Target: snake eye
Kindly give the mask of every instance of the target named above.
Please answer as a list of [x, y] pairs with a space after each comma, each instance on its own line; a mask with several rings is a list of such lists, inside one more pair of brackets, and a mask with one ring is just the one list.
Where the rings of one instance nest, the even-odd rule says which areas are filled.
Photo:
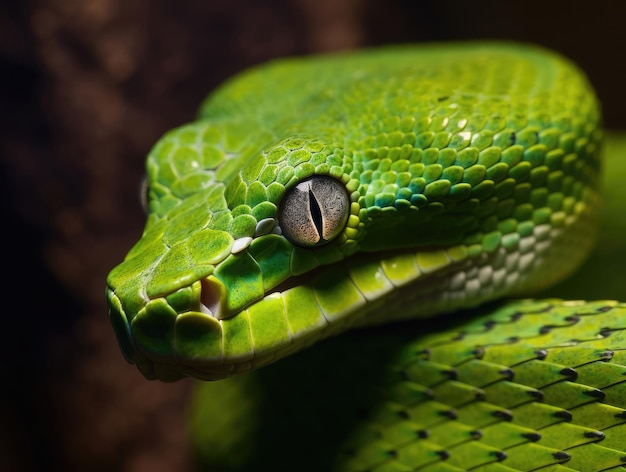
[[294, 187], [287, 190], [280, 205], [278, 215], [280, 227], [284, 236], [294, 244], [306, 247], [320, 246], [329, 243], [342, 232], [348, 219], [350, 203], [346, 189], [340, 182], [333, 178], [326, 176], [314, 176], [300, 182]]

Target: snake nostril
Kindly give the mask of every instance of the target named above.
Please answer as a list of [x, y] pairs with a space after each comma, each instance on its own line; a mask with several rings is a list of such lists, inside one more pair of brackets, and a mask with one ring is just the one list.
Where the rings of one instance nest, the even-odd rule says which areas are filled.
[[200, 302], [202, 311], [218, 319], [218, 311], [220, 303], [220, 289], [215, 283], [208, 279], [201, 279], [201, 287]]

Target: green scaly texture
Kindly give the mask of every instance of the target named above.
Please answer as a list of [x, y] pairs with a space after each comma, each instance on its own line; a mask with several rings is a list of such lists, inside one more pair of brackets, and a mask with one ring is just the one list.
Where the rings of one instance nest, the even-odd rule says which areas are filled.
[[[198, 388], [192, 418], [196, 450], [204, 465], [238, 469], [266, 464], [278, 470], [334, 468], [345, 470], [602, 470], [621, 465], [625, 454], [618, 435], [624, 417], [619, 392], [624, 369], [619, 355], [622, 306], [613, 302], [577, 304], [549, 299], [459, 312], [505, 296], [533, 293], [558, 281], [577, 268], [591, 248], [598, 220], [600, 119], [598, 103], [584, 75], [568, 61], [543, 49], [517, 44], [471, 43], [387, 48], [317, 57], [281, 60], [249, 70], [223, 85], [206, 100], [198, 120], [165, 135], [148, 156], [149, 214], [143, 237], [107, 279], [110, 315], [124, 354], [147, 378], [171, 381], [186, 375], [210, 381], [249, 371], [254, 373]], [[344, 186], [350, 199], [346, 226], [328, 245], [300, 247], [281, 235], [280, 207], [283, 195], [302, 181], [316, 175], [331, 176]], [[263, 370], [256, 369], [346, 329], [412, 319], [398, 330], [386, 326], [341, 336]], [[277, 429], [260, 429], [280, 416], [292, 418]], [[427, 322], [423, 319], [447, 313], [455, 314]]]
[[510, 302], [448, 317], [429, 324], [426, 334], [419, 322], [411, 322], [400, 329], [392, 327], [353, 332], [334, 338], [267, 368], [221, 382], [198, 384], [191, 407], [190, 426], [193, 447], [205, 470], [261, 470], [436, 471], [570, 471], [596, 471], [622, 468], [626, 460], [626, 365], [625, 350], [626, 306], [613, 301], [575, 302], [547, 299], [538, 301]]

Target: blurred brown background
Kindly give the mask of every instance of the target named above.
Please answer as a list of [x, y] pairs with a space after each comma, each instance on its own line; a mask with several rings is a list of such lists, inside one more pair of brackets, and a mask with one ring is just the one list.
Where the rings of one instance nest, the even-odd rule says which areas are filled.
[[137, 197], [145, 153], [164, 131], [192, 119], [200, 100], [217, 84], [242, 68], [274, 57], [389, 43], [478, 38], [501, 38], [531, 41], [551, 47], [571, 57], [586, 69], [604, 104], [607, 127], [626, 128], [626, 59], [626, 3], [617, 1], [574, 2], [570, 1], [338, 0], [34, 0], [7, 2], [0, 8], [0, 134], [3, 270], [3, 319], [1, 327], [0, 470], [87, 470], [150, 471], [194, 470], [185, 439], [184, 407], [191, 383], [185, 382], [169, 385], [148, 382], [123, 361], [108, 323], [103, 282], [109, 269], [121, 259], [140, 234], [144, 219]]

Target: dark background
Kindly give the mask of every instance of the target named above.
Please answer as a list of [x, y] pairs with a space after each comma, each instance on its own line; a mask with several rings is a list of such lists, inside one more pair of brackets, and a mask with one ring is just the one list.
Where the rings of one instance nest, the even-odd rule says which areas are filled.
[[80, 470], [161, 471], [193, 469], [184, 431], [184, 407], [191, 385], [188, 381], [170, 385], [148, 382], [122, 359], [108, 322], [104, 294], [105, 274], [121, 259], [140, 234], [144, 219], [137, 196], [146, 152], [165, 130], [193, 119], [198, 104], [208, 91], [238, 70], [274, 57], [389, 43], [477, 38], [501, 38], [531, 41], [556, 49], [575, 60], [587, 71], [603, 102], [607, 127], [626, 129], [626, 20], [626, 1], [590, 1], [316, 0], [272, 1], [248, 0], [33, 0], [8, 2], [0, 8], [0, 135], [2, 223], [2, 322], [0, 330], [0, 470]]

